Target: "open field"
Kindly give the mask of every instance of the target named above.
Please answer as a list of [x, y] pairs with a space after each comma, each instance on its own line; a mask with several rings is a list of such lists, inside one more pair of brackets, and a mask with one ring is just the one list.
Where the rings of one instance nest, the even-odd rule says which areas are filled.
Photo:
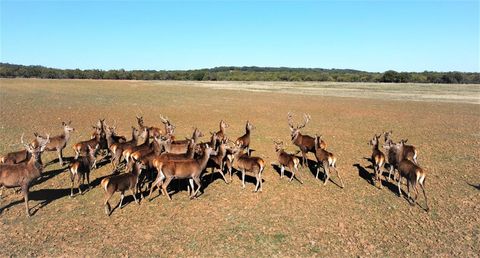
[[[106, 118], [108, 123], [116, 122], [122, 135], [129, 135], [131, 126], [136, 125], [135, 115], [142, 114], [147, 125], [161, 126], [158, 114], [165, 114], [177, 125], [177, 137], [189, 136], [194, 125], [206, 133], [217, 129], [220, 118], [231, 124], [226, 133], [233, 139], [243, 134], [245, 121], [249, 120], [258, 128], [252, 132], [252, 149], [269, 164], [265, 171], [263, 193], [255, 194], [252, 180], [243, 191], [239, 177], [227, 186], [218, 176], [213, 183], [204, 185], [204, 194], [191, 202], [183, 189], [172, 196], [172, 202], [163, 196], [137, 206], [129, 195], [124, 199], [129, 203], [122, 210], [116, 209], [110, 218], [103, 211], [103, 190], [99, 186], [100, 178], [112, 172], [108, 164], [91, 173], [94, 189], [69, 199], [70, 176], [57, 164], [48, 165], [42, 178], [31, 188], [30, 206], [34, 214], [31, 218], [26, 218], [22, 196], [7, 190], [0, 202], [0, 255], [34, 256], [114, 256], [254, 256], [431, 256], [435, 255], [478, 256], [480, 250], [480, 87], [476, 85], [441, 85], [272, 83], [113, 81], [2, 79], [0, 83], [0, 154], [21, 148], [19, 141], [22, 132], [31, 137], [33, 132], [60, 134], [61, 122], [71, 120], [76, 130], [64, 154], [71, 158], [73, 143], [89, 138], [92, 124], [99, 118]], [[385, 182], [382, 191], [371, 185], [370, 177], [373, 172], [365, 158], [372, 154], [367, 142], [373, 135], [389, 129], [394, 131], [394, 139], [406, 138], [419, 149], [419, 162], [427, 172], [426, 186], [431, 212], [425, 212], [423, 195], [419, 196], [419, 206], [410, 206], [404, 198], [399, 198], [394, 184]], [[288, 151], [297, 150], [290, 143], [286, 115], [288, 111], [294, 111], [298, 122], [302, 113], [309, 113], [313, 119], [302, 132], [309, 134], [321, 133], [329, 145], [328, 150], [338, 155], [338, 166], [347, 187], [341, 190], [335, 183], [337, 178], [323, 186], [306, 167], [299, 172], [304, 184], [279, 179], [278, 173], [270, 164], [276, 159], [272, 140], [279, 139], [289, 143]], [[44, 163], [56, 159], [56, 153], [44, 153]], [[119, 200], [118, 194], [112, 200], [115, 205]]]

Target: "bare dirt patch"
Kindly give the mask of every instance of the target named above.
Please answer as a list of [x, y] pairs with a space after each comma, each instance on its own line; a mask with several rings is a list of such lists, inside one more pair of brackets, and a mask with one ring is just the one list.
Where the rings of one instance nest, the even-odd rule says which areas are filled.
[[[354, 94], [349, 96], [312, 95], [296, 93], [296, 84], [277, 84], [287, 89], [276, 91], [273, 83], [261, 91], [244, 91], [245, 83], [224, 83], [235, 89], [188, 82], [164, 82], [1, 79], [0, 87], [0, 153], [16, 150], [22, 131], [29, 135], [35, 132], [59, 133], [61, 121], [71, 120], [77, 130], [65, 152], [66, 157], [73, 156], [72, 143], [89, 138], [92, 124], [99, 118], [107, 118], [108, 122], [116, 121], [121, 134], [128, 135], [130, 127], [136, 124], [135, 115], [142, 114], [147, 124], [160, 126], [159, 114], [167, 115], [176, 123], [178, 137], [189, 136], [194, 125], [206, 132], [216, 130], [220, 119], [225, 119], [230, 125], [226, 132], [232, 139], [243, 134], [245, 120], [249, 120], [258, 128], [253, 132], [252, 148], [270, 164], [275, 158], [273, 138], [289, 142], [289, 131], [286, 120], [286, 112], [310, 113], [313, 121], [303, 130], [308, 134], [322, 133], [329, 145], [329, 150], [338, 156], [338, 165], [346, 184], [343, 191], [332, 182], [323, 187], [307, 168], [299, 172], [305, 184], [280, 180], [277, 172], [270, 165], [265, 171], [264, 193], [252, 194], [254, 184], [249, 183], [244, 191], [237, 176], [229, 186], [219, 178], [206, 187], [198, 199], [189, 201], [185, 190], [173, 195], [173, 202], [162, 196], [137, 206], [131, 197], [125, 198], [129, 205], [106, 218], [102, 208], [103, 190], [98, 185], [100, 178], [112, 172], [108, 164], [91, 173], [96, 187], [82, 195], [69, 199], [69, 174], [56, 164], [47, 166], [43, 177], [31, 189], [31, 206], [35, 215], [26, 219], [22, 197], [6, 190], [0, 202], [0, 244], [0, 256], [14, 255], [59, 256], [69, 255], [110, 256], [126, 255], [143, 256], [163, 255], [168, 256], [360, 256], [429, 256], [436, 255], [477, 256], [480, 251], [480, 189], [480, 115], [478, 103], [478, 86], [450, 85], [457, 96], [474, 96], [469, 100], [440, 101], [440, 97], [423, 101], [408, 101], [397, 98], [371, 97], [376, 87], [365, 85], [348, 85], [359, 91], [365, 86], [368, 99]], [[395, 139], [408, 138], [419, 150], [419, 162], [427, 171], [426, 187], [432, 211], [427, 214], [420, 206], [411, 207], [406, 200], [398, 197], [395, 184], [387, 183], [382, 191], [371, 185], [370, 177], [373, 172], [365, 158], [372, 154], [366, 140], [385, 129], [393, 129]], [[46, 163], [57, 158], [54, 153], [48, 153], [42, 157]], [[339, 85], [332, 85], [337, 91], [324, 87], [320, 92], [342, 92]], [[416, 95], [436, 95], [435, 88]], [[253, 87], [262, 88], [261, 84], [252, 83]], [[112, 203], [120, 201], [117, 194]], [[423, 198], [419, 197], [420, 205], [424, 205]], [[288, 150], [296, 150], [290, 143]], [[445, 86], [441, 91], [451, 92]]]

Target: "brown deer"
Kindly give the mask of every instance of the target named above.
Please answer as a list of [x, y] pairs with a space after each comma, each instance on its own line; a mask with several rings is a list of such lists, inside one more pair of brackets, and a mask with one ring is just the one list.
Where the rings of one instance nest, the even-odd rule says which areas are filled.
[[198, 143], [199, 139], [200, 138], [204, 136], [202, 132], [197, 128], [194, 128], [194, 130], [192, 134], [192, 136], [189, 140], [187, 137], [185, 140], [176, 140], [172, 141], [172, 144], [175, 145], [184, 145], [188, 146], [190, 144], [190, 140], [191, 139], [195, 142], [193, 143]]
[[149, 129], [144, 127], [142, 130], [143, 130], [141, 137], [145, 140], [144, 141], [142, 144], [134, 146], [129, 146], [124, 149], [122, 155], [128, 164], [130, 161], [131, 155], [135, 152], [139, 150], [147, 150], [151, 149], [152, 145], [149, 140], [150, 138], [150, 131]]
[[70, 133], [76, 130], [71, 126], [71, 121], [69, 121], [69, 123], [62, 122], [63, 129], [63, 133], [59, 135], [50, 138], [50, 142], [46, 145], [45, 151], [56, 151], [58, 154], [59, 162], [62, 167], [64, 165], [63, 160], [63, 150], [66, 146], [70, 137]]
[[105, 212], [109, 217], [111, 213], [111, 208], [109, 202], [110, 199], [116, 191], [121, 193], [121, 198], [119, 204], [119, 209], [123, 208], [122, 203], [123, 203], [124, 195], [125, 191], [130, 190], [136, 203], [140, 204], [136, 198], [138, 182], [142, 167], [141, 163], [137, 161], [134, 165], [132, 171], [129, 173], [125, 173], [118, 175], [113, 175], [109, 177], [102, 179], [101, 184], [102, 187], [105, 191], [105, 199], [104, 204], [105, 208]]
[[157, 127], [149, 127], [144, 125], [144, 123], [143, 116], [136, 116], [137, 120], [137, 122], [141, 130], [145, 129], [146, 128], [148, 130], [150, 138], [151, 137], [157, 137], [161, 135], [163, 135], [163, 133], [161, 129]]
[[125, 149], [132, 146], [136, 146], [140, 135], [138, 128], [132, 127], [132, 139], [129, 141], [122, 143], [115, 143], [111, 145], [112, 157], [113, 157], [111, 161], [114, 168], [115, 169], [117, 168], [121, 160], [123, 151]]
[[381, 133], [380, 135], [376, 135], [367, 143], [372, 146], [372, 151], [371, 160], [374, 170], [375, 176], [375, 180], [379, 183], [379, 187], [382, 188], [382, 184], [380, 176], [382, 175], [382, 171], [384, 167], [386, 159], [384, 154], [379, 148], [379, 138], [381, 137]]
[[122, 143], [126, 142], [126, 138], [123, 136], [119, 136], [115, 134], [116, 127], [114, 126], [111, 127], [107, 126], [105, 128], [106, 138], [108, 149], [112, 154], [113, 157], [113, 155], [112, 146], [117, 143]]
[[219, 172], [223, 178], [226, 184], [230, 183], [226, 180], [224, 173], [224, 166], [226, 158], [227, 150], [227, 146], [226, 144], [228, 140], [226, 137], [220, 141], [220, 145], [218, 146], [218, 150], [216, 155], [211, 155], [206, 167], [207, 168], [211, 168], [211, 178], [215, 172]]
[[[407, 139], [401, 141], [404, 141], [404, 148], [403, 149], [404, 153], [403, 154], [405, 158], [410, 160], [414, 162], [414, 163], [418, 165], [417, 159], [418, 153], [417, 149], [412, 145], [406, 145], [405, 143], [407, 143], [408, 139]], [[393, 136], [393, 132], [392, 130], [388, 132], [384, 132], [384, 136], [385, 144], [392, 143], [393, 143], [392, 134]]]
[[215, 133], [218, 140], [217, 139], [216, 145], [219, 145], [220, 143], [220, 141], [224, 140], [226, 137], [225, 130], [230, 126], [223, 120], [221, 120], [219, 124], [219, 131]]
[[[24, 144], [25, 149], [30, 153], [30, 157], [29, 161], [17, 164], [0, 164], [0, 188], [8, 188], [21, 187], [24, 198], [27, 216], [31, 216], [30, 212], [28, 202], [29, 189], [31, 185], [41, 174], [43, 170], [43, 165], [39, 162], [42, 153], [45, 149], [50, 139], [47, 133], [47, 138], [45, 142], [40, 145], [39, 147], [35, 148], [30, 144]], [[0, 196], [2, 195], [0, 191]]]
[[88, 147], [93, 148], [98, 145], [99, 150], [100, 149], [103, 143], [102, 142], [106, 141], [105, 137], [105, 133], [104, 133], [102, 128], [100, 127], [92, 126], [95, 130], [94, 137], [88, 140], [79, 142], [73, 145], [73, 149], [75, 153], [75, 158], [73, 159], [78, 159], [78, 157], [82, 154], [88, 154]]
[[90, 145], [87, 145], [87, 155], [77, 158], [71, 163], [69, 168], [71, 179], [71, 193], [70, 197], [74, 197], [73, 191], [75, 179], [77, 179], [78, 189], [80, 194], [83, 194], [81, 187], [81, 184], [84, 184], [86, 176], [88, 186], [89, 190], [91, 188], [90, 183], [90, 174], [91, 170], [95, 169], [96, 165], [96, 159], [95, 155], [99, 147], [99, 144], [92, 148]]
[[[211, 154], [215, 154], [214, 153], [213, 149], [207, 145], [204, 151], [202, 156], [197, 159], [188, 160], [182, 161], [168, 161], [160, 162], [156, 167], [159, 172], [157, 178], [153, 184], [151, 189], [150, 196], [154, 186], [160, 187], [161, 184], [163, 193], [171, 200], [172, 200], [167, 190], [168, 186], [173, 179], [189, 179], [189, 181], [192, 191], [190, 195], [190, 199], [195, 198], [198, 192], [201, 188], [201, 182], [200, 178], [202, 173], [206, 166]], [[194, 182], [199, 186], [195, 191]]]
[[227, 161], [227, 166], [229, 173], [230, 177], [230, 181], [232, 181], [232, 168], [236, 168], [238, 170], [242, 172], [242, 188], [245, 188], [245, 176], [246, 172], [250, 172], [255, 176], [256, 180], [256, 186], [254, 192], [258, 192], [258, 191], [262, 192], [263, 185], [262, 178], [262, 174], [265, 167], [265, 162], [262, 158], [258, 157], [254, 157], [248, 156], [245, 152], [244, 154], [240, 145], [235, 145], [231, 150], [233, 154], [229, 158]]
[[[405, 145], [403, 140], [398, 143], [390, 143], [390, 147], [389, 152], [395, 153], [391, 156], [395, 156], [396, 162], [395, 162], [397, 170], [399, 171], [399, 178], [397, 184], [398, 186], [399, 196], [402, 197], [401, 188], [401, 181], [402, 177], [406, 178], [407, 182], [407, 199], [411, 205], [415, 205], [418, 196], [418, 192], [417, 183], [421, 186], [425, 200], [426, 206], [426, 210], [428, 213], [429, 208], [424, 186], [426, 176], [426, 172], [420, 167], [412, 161], [405, 158]], [[411, 185], [413, 187], [416, 193], [414, 198], [411, 203], [410, 193], [410, 189]]]
[[[307, 125], [311, 118], [309, 114], [304, 114], [304, 120], [303, 124], [296, 126], [293, 125], [293, 114], [289, 111], [288, 116], [288, 124], [291, 131], [291, 140], [294, 145], [298, 146], [302, 154], [302, 166], [308, 165], [307, 160], [307, 153], [309, 152], [316, 153], [315, 142], [315, 138], [308, 135], [301, 135], [300, 129], [304, 128]], [[327, 147], [327, 144], [321, 139], [320, 146], [324, 151]]]
[[238, 138], [237, 139], [235, 142], [235, 144], [239, 146], [242, 150], [245, 149], [248, 156], [250, 156], [251, 155], [250, 150], [250, 139], [251, 131], [256, 128], [248, 121], [247, 120], [245, 128], [246, 132], [246, 133]]
[[175, 125], [172, 124], [168, 118], [169, 117], [165, 117], [162, 115], [160, 115], [160, 119], [164, 125], [165, 129], [165, 135], [169, 135], [173, 138], [174, 137], [175, 127], [176, 129]]
[[[0, 157], [0, 164], [16, 164], [24, 162], [27, 162], [30, 158], [30, 153], [25, 149], [19, 151], [7, 153], [6, 155]], [[33, 133], [36, 138], [29, 144], [34, 148], [36, 148], [41, 145], [45, 142], [46, 138], [42, 136], [37, 133]], [[22, 134], [21, 139], [21, 144], [24, 145], [24, 143], [23, 138], [24, 134]], [[42, 164], [41, 159], [40, 162]]]
[[280, 165], [281, 173], [280, 178], [283, 178], [284, 174], [285, 167], [289, 167], [291, 174], [291, 176], [289, 180], [291, 182], [295, 176], [302, 185], [303, 183], [304, 182], [295, 175], [296, 171], [298, 174], [298, 168], [300, 161], [294, 154], [290, 154], [286, 152], [285, 151], [283, 147], [283, 141], [278, 142], [274, 140], [275, 150]]
[[336, 167], [336, 157], [331, 153], [322, 148], [321, 149], [321, 145], [322, 135], [318, 136], [319, 135], [316, 135], [315, 140], [315, 146], [316, 150], [315, 154], [317, 161], [317, 166], [316, 179], [318, 179], [318, 175], [319, 173], [320, 167], [323, 167], [325, 173], [324, 178], [324, 184], [325, 186], [330, 178], [330, 171], [333, 170], [336, 172], [338, 178], [340, 179], [341, 183], [341, 188], [344, 188], [344, 183]]

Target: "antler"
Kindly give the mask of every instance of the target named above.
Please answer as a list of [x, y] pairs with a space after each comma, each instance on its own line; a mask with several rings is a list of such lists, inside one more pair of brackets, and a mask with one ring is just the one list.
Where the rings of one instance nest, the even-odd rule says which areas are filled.
[[294, 128], [293, 123], [293, 114], [290, 112], [289, 111], [287, 116], [288, 122], [288, 124], [291, 129], [292, 129]]
[[24, 133], [22, 133], [21, 138], [21, 144], [24, 145], [25, 145], [23, 138], [24, 137]]
[[164, 117], [164, 116], [160, 114], [160, 116], [159, 114], [161, 121], [162, 119], [162, 123], [167, 124], [169, 123], [169, 121], [168, 117]]
[[311, 119], [311, 116], [310, 115], [305, 113], [304, 116], [304, 120], [303, 124], [297, 127], [299, 129], [304, 128], [308, 123]]

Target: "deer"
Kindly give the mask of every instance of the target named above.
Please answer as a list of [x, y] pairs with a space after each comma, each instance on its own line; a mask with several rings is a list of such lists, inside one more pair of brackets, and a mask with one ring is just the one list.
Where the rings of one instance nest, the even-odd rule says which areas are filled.
[[[19, 151], [7, 153], [6, 155], [0, 157], [0, 164], [16, 164], [24, 162], [27, 162], [30, 158], [30, 153], [25, 149]], [[34, 133], [35, 138], [30, 144], [33, 148], [37, 148], [39, 146], [44, 142], [45, 142], [46, 138], [42, 136], [37, 133]], [[24, 145], [23, 137], [24, 135], [23, 133], [21, 136], [21, 144]], [[40, 162], [42, 164], [41, 159]]]
[[60, 165], [62, 166], [64, 165], [63, 160], [63, 150], [66, 146], [70, 137], [70, 133], [75, 131], [75, 130], [71, 125], [71, 121], [69, 121], [69, 123], [62, 122], [63, 129], [63, 133], [59, 135], [50, 138], [50, 141], [45, 148], [45, 151], [56, 151], [58, 155]]
[[113, 127], [106, 126], [105, 129], [107, 145], [108, 149], [112, 154], [114, 153], [112, 150], [112, 146], [117, 143], [122, 143], [126, 142], [126, 138], [124, 136], [120, 136], [116, 135], [115, 130], [116, 130], [116, 126], [111, 126]]
[[[418, 152], [416, 148], [412, 145], [408, 145], [404, 144], [403, 150], [404, 152], [404, 154], [403, 154], [405, 158], [410, 160], [414, 162], [414, 163], [418, 165], [417, 156], [418, 156]], [[384, 132], [384, 136], [385, 144], [392, 143], [393, 143], [392, 137], [393, 133], [392, 129], [391, 131], [387, 132]], [[404, 139], [406, 140], [401, 140], [405, 142], [403, 143], [407, 143], [408, 139]]]
[[330, 178], [330, 171], [333, 170], [335, 171], [337, 176], [340, 180], [341, 184], [341, 188], [344, 188], [344, 183], [336, 167], [336, 159], [335, 155], [330, 152], [327, 151], [321, 147], [321, 141], [323, 136], [321, 134], [320, 136], [316, 135], [315, 140], [315, 156], [317, 160], [317, 164], [316, 179], [318, 179], [318, 176], [320, 168], [322, 166], [325, 173], [324, 178], [324, 184], [325, 186]]
[[138, 127], [142, 130], [146, 128], [148, 130], [149, 134], [147, 134], [151, 137], [155, 137], [158, 136], [163, 135], [163, 133], [161, 129], [157, 127], [149, 127], [144, 125], [144, 123], [143, 116], [136, 116]]
[[144, 138], [144, 142], [142, 144], [134, 146], [129, 146], [124, 149], [122, 155], [128, 164], [130, 161], [131, 155], [135, 152], [139, 150], [147, 150], [151, 149], [152, 145], [149, 140], [150, 138], [150, 130], [147, 128], [145, 127], [141, 130], [143, 130], [141, 137]]
[[262, 174], [264, 170], [265, 166], [265, 162], [262, 158], [249, 156], [247, 153], [243, 153], [243, 150], [240, 145], [235, 145], [231, 150], [232, 154], [227, 161], [227, 166], [229, 173], [230, 177], [230, 181], [232, 181], [232, 168], [234, 167], [238, 170], [242, 172], [242, 188], [245, 189], [245, 176], [246, 172], [250, 172], [255, 176], [256, 180], [256, 186], [254, 192], [258, 192], [258, 191], [262, 192], [263, 185], [262, 178]]
[[[17, 164], [0, 164], [0, 188], [9, 188], [20, 187], [22, 191], [24, 198], [27, 217], [31, 215], [28, 203], [29, 199], [29, 189], [31, 185], [36, 179], [40, 177], [43, 170], [43, 165], [39, 162], [41, 159], [41, 155], [45, 149], [49, 142], [50, 138], [48, 134], [47, 135], [46, 141], [41, 143], [36, 149], [30, 144], [24, 144], [26, 151], [30, 153], [30, 159], [26, 162], [21, 163]], [[2, 195], [0, 191], [0, 196]]]
[[115, 169], [117, 168], [119, 164], [122, 157], [123, 150], [127, 148], [132, 146], [136, 146], [140, 135], [138, 128], [132, 127], [132, 139], [129, 141], [122, 143], [116, 143], [112, 144], [111, 149], [112, 153], [112, 164]]
[[83, 194], [81, 187], [81, 184], [84, 184], [86, 176], [88, 187], [91, 190], [90, 181], [90, 174], [91, 170], [95, 169], [96, 165], [96, 159], [95, 155], [99, 147], [99, 143], [93, 148], [89, 145], [87, 145], [87, 155], [77, 158], [71, 163], [69, 168], [71, 179], [71, 192], [70, 197], [72, 198], [74, 195], [74, 191], [73, 191], [75, 179], [77, 179], [78, 188], [79, 194]]
[[211, 174], [212, 178], [215, 172], [219, 172], [223, 178], [224, 182], [227, 184], [229, 183], [225, 177], [224, 172], [223, 173], [225, 165], [224, 167], [227, 152], [227, 148], [226, 144], [228, 140], [229, 139], [225, 137], [220, 141], [220, 145], [218, 146], [218, 150], [216, 155], [211, 155], [206, 167], [207, 168], [211, 168]]
[[99, 150], [103, 144], [106, 140], [105, 138], [105, 134], [103, 131], [102, 127], [92, 126], [95, 130], [94, 137], [88, 140], [79, 142], [73, 145], [73, 149], [75, 153], [75, 155], [74, 159], [76, 160], [82, 154], [88, 154], [88, 150], [87, 146], [92, 148], [98, 145], [99, 147], [98, 146]]
[[250, 156], [251, 155], [250, 150], [250, 139], [251, 131], [256, 128], [254, 127], [247, 119], [245, 128], [246, 132], [245, 134], [237, 138], [237, 139], [235, 142], [236, 145], [240, 146], [241, 149], [245, 149], [248, 156]]
[[121, 197], [119, 205], [120, 209], [123, 208], [122, 203], [123, 203], [124, 195], [125, 191], [130, 190], [136, 203], [140, 205], [140, 204], [136, 197], [138, 186], [139, 177], [143, 166], [139, 161], [136, 161], [131, 172], [117, 175], [112, 175], [101, 180], [101, 185], [105, 192], [105, 199], [104, 204], [105, 208], [105, 212], [107, 216], [111, 216], [111, 209], [109, 201], [115, 192], [121, 192]]
[[[206, 145], [202, 156], [197, 159], [193, 159], [189, 160], [181, 161], [170, 160], [158, 163], [156, 167], [159, 172], [157, 178], [153, 184], [151, 190], [149, 197], [152, 192], [155, 185], [162, 188], [163, 193], [167, 196], [170, 201], [172, 200], [167, 190], [168, 186], [173, 179], [189, 179], [190, 186], [192, 190], [190, 196], [190, 200], [196, 197], [198, 192], [201, 188], [201, 182], [200, 178], [202, 173], [206, 166], [211, 154], [216, 154], [210, 146]], [[195, 191], [194, 183], [199, 186]]]
[[225, 129], [229, 127], [229, 125], [223, 120], [221, 120], [219, 124], [219, 131], [218, 131], [215, 133], [218, 140], [217, 140], [216, 144], [219, 145], [220, 143], [220, 141], [224, 140], [226, 138]]
[[298, 167], [300, 162], [299, 158], [292, 154], [286, 153], [283, 147], [283, 141], [278, 142], [274, 140], [275, 149], [275, 153], [276, 151], [278, 161], [280, 165], [281, 172], [280, 174], [280, 178], [284, 178], [284, 173], [285, 167], [288, 167], [291, 173], [291, 178], [290, 176], [289, 182], [291, 182], [292, 181], [295, 176], [302, 185], [303, 183], [304, 182], [295, 175], [296, 171], [298, 174]]
[[385, 163], [386, 159], [384, 154], [379, 148], [379, 139], [381, 135], [382, 134], [378, 135], [375, 134], [373, 138], [367, 143], [372, 146], [372, 151], [371, 160], [374, 170], [375, 175], [375, 179], [379, 184], [380, 189], [382, 188], [382, 184], [380, 176], [381, 176]]
[[[416, 204], [416, 201], [418, 197], [418, 191], [417, 184], [419, 184], [422, 189], [425, 200], [426, 206], [426, 210], [428, 213], [429, 209], [426, 193], [424, 184], [426, 176], [426, 171], [420, 167], [411, 160], [406, 158], [405, 153], [405, 141], [403, 140], [398, 143], [390, 143], [389, 153], [390, 151], [395, 159], [395, 166], [399, 173], [399, 178], [397, 184], [399, 193], [399, 197], [402, 197], [401, 188], [401, 181], [402, 177], [406, 178], [407, 182], [407, 200], [412, 206]], [[413, 187], [415, 191], [415, 197], [411, 201], [410, 194], [410, 187]]]
[[[294, 145], [298, 146], [302, 155], [302, 166], [308, 165], [307, 160], [307, 152], [311, 152], [315, 154], [316, 150], [315, 145], [315, 138], [308, 135], [302, 135], [300, 131], [302, 129], [306, 126], [311, 119], [310, 115], [304, 113], [304, 120], [303, 124], [296, 126], [293, 125], [293, 115], [290, 111], [287, 116], [288, 122], [289, 127], [291, 131], [291, 140]], [[321, 148], [326, 150], [327, 146], [325, 141], [321, 140], [320, 144]]]
[[164, 117], [164, 116], [160, 114], [160, 119], [164, 125], [165, 129], [165, 135], [171, 136], [173, 140], [174, 137], [175, 127], [176, 129], [175, 125], [172, 124], [168, 118], [169, 117]]

